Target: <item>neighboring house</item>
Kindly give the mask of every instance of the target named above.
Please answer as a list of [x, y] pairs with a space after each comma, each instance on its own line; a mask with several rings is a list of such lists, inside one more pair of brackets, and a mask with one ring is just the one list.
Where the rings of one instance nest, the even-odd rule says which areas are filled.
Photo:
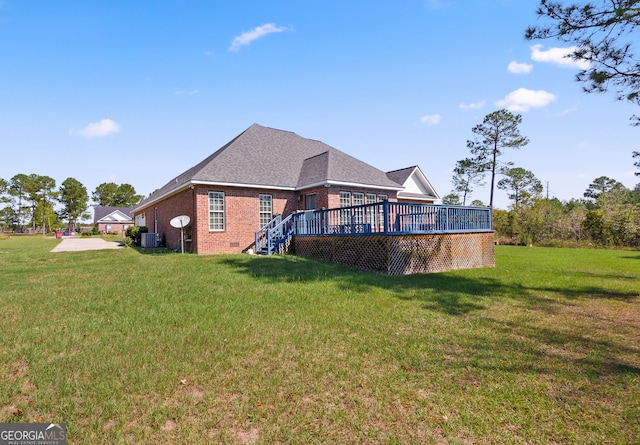
[[180, 230], [169, 226], [170, 219], [180, 215], [188, 215], [192, 223], [185, 229], [186, 249], [197, 254], [236, 253], [246, 251], [254, 245], [256, 232], [279, 214], [285, 217], [294, 212], [304, 210], [342, 207], [383, 201], [433, 203], [439, 197], [421, 170], [416, 166], [386, 173], [319, 141], [302, 138], [294, 133], [265, 127], [254, 124], [210, 156], [170, 181], [133, 209], [135, 225], [147, 227], [150, 232], [159, 234], [169, 248], [180, 249]]
[[94, 223], [97, 227], [100, 233], [112, 233], [125, 234], [127, 227], [128, 227], [134, 224], [132, 207], [94, 206]]

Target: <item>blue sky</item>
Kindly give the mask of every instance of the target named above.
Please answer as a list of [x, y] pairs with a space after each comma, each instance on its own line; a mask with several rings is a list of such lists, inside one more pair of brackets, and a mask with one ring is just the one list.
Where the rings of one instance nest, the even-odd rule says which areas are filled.
[[[469, 155], [465, 142], [474, 136], [470, 130], [492, 111], [504, 107], [523, 115], [521, 131], [532, 142], [521, 150], [507, 152], [502, 159], [532, 171], [559, 199], [579, 198], [594, 178], [605, 175], [632, 187], [638, 182], [630, 153], [637, 149], [640, 129], [629, 126], [629, 117], [637, 112], [632, 105], [616, 101], [613, 95], [585, 95], [574, 78], [578, 68], [563, 64], [561, 45], [552, 41], [530, 42], [523, 39], [524, 28], [537, 22], [535, 0], [481, 0], [273, 1], [138, 0], [134, 1], [0, 0], [0, 178], [8, 179], [18, 173], [48, 175], [60, 183], [69, 176], [80, 180], [91, 191], [102, 182], [130, 183], [145, 196], [210, 154], [254, 123], [295, 132], [301, 136], [319, 140], [386, 171], [418, 164], [442, 197], [451, 191], [451, 171], [457, 161]], [[496, 204], [504, 209], [509, 204], [504, 191], [497, 191]], [[488, 203], [489, 189], [478, 189], [472, 197]]]

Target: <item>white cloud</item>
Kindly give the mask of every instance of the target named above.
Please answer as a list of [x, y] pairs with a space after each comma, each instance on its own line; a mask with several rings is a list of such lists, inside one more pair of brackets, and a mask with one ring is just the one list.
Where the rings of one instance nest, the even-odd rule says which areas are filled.
[[442, 118], [441, 115], [437, 114], [432, 114], [434, 115], [426, 115], [421, 117], [420, 120], [422, 123], [428, 126], [433, 126], [439, 124]]
[[511, 61], [506, 69], [510, 72], [516, 74], [528, 74], [533, 69], [533, 65], [524, 63], [520, 63], [515, 61]]
[[287, 27], [278, 27], [273, 23], [269, 23], [257, 27], [250, 31], [245, 32], [238, 36], [234, 38], [231, 45], [229, 49], [231, 51], [237, 51], [243, 46], [248, 45], [252, 43], [256, 40], [269, 34], [274, 33], [282, 32], [287, 30]]
[[568, 108], [556, 114], [556, 116], [560, 117], [563, 116], [570, 114], [571, 114], [578, 111], [578, 107], [574, 106], [575, 107]]
[[174, 93], [176, 96], [183, 95], [194, 95], [199, 93], [199, 90], [195, 90], [187, 91], [183, 90], [179, 90]]
[[483, 100], [475, 103], [465, 104], [461, 104], [460, 103], [459, 108], [463, 110], [475, 110], [483, 108], [486, 102], [486, 101]]
[[573, 60], [570, 56], [576, 49], [578, 47], [559, 48], [555, 47], [547, 50], [542, 50], [542, 44], [538, 44], [530, 47], [531, 51], [531, 59], [535, 61], [547, 63], [553, 63], [560, 66], [575, 68], [585, 70], [589, 69], [591, 65], [588, 61], [580, 60]]
[[87, 126], [80, 130], [71, 129], [69, 133], [82, 136], [88, 139], [107, 136], [111, 134], [119, 133], [120, 129], [120, 125], [114, 121], [110, 119], [102, 119], [101, 121], [88, 124]]
[[507, 108], [509, 111], [520, 112], [526, 112], [533, 108], [541, 108], [546, 106], [558, 98], [554, 95], [543, 90], [531, 90], [524, 88], [520, 88], [510, 93], [502, 100], [495, 102], [496, 106]]

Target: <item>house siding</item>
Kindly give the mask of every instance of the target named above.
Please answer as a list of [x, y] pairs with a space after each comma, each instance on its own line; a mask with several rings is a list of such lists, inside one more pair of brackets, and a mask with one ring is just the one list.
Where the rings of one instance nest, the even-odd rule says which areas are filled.
[[333, 186], [333, 185], [329, 187], [321, 186], [303, 190], [295, 193], [301, 196], [297, 209], [300, 210], [305, 210], [305, 196], [307, 195], [316, 194], [316, 209], [339, 208], [340, 206], [340, 192], [349, 192], [353, 197], [353, 193], [363, 193], [366, 202], [366, 194], [387, 195], [390, 202], [396, 202], [396, 191], [381, 189], [370, 189], [354, 187]]
[[[292, 213], [298, 209], [298, 203], [297, 194], [293, 192], [259, 189], [206, 186], [202, 185], [195, 188], [197, 207], [197, 223], [194, 241], [196, 254], [239, 253], [244, 252], [253, 247], [255, 242], [255, 232], [260, 229], [259, 212], [259, 195], [268, 194], [272, 196], [272, 209], [273, 215], [280, 214], [285, 216]], [[220, 231], [209, 231], [209, 192], [224, 192], [225, 218], [225, 229]]]
[[[150, 232], [154, 232], [154, 209], [157, 216], [157, 231], [167, 247], [173, 249], [180, 249], [180, 230], [169, 226], [170, 219], [180, 215], [188, 215], [192, 222], [185, 230], [185, 251], [200, 254], [241, 253], [255, 247], [255, 232], [260, 229], [259, 212], [259, 195], [267, 194], [272, 196], [273, 215], [280, 214], [285, 217], [297, 211], [304, 210], [305, 195], [316, 194], [316, 208], [332, 208], [339, 207], [339, 195], [340, 191], [382, 194], [388, 196], [390, 201], [396, 201], [395, 191], [332, 186], [328, 187], [321, 186], [301, 191], [285, 191], [251, 188], [198, 185], [194, 185], [193, 189], [189, 188], [138, 210], [135, 215], [145, 214], [145, 223]], [[209, 192], [220, 192], [224, 194], [225, 221], [223, 230], [209, 230]]]
[[194, 242], [192, 228], [195, 223], [194, 214], [194, 190], [190, 189], [186, 189], [161, 201], [152, 204], [135, 212], [136, 221], [140, 221], [139, 215], [145, 214], [144, 222], [150, 232], [154, 232], [154, 211], [157, 218], [157, 232], [167, 247], [174, 249], [180, 249], [181, 245], [180, 238], [181, 234], [179, 229], [173, 228], [170, 224], [171, 219], [177, 216], [186, 215], [190, 217], [191, 223], [185, 230], [185, 239], [192, 239], [192, 242], [185, 242], [185, 251], [194, 252]]
[[133, 222], [122, 223], [118, 222], [110, 222], [108, 223], [98, 223], [97, 226], [100, 233], [108, 233], [124, 235], [126, 228], [133, 225]]
[[300, 196], [296, 209], [301, 211], [305, 209], [305, 197], [308, 195], [316, 195], [316, 208], [319, 209], [324, 208], [328, 208], [328, 200], [329, 188], [324, 186], [315, 187], [307, 189], [296, 192], [296, 195]]
[[329, 195], [328, 204], [327, 208], [337, 208], [341, 207], [340, 202], [340, 192], [347, 192], [351, 194], [351, 205], [353, 205], [353, 193], [363, 193], [366, 204], [366, 194], [386, 195], [390, 202], [396, 202], [396, 191], [393, 191], [381, 189], [367, 189], [352, 187], [332, 186]]

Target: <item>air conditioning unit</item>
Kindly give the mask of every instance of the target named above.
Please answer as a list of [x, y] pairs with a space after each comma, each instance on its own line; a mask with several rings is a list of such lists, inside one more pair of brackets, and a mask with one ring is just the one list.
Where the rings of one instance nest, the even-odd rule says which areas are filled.
[[159, 243], [159, 234], [155, 233], [142, 233], [141, 236], [141, 247], [144, 248], [154, 248], [158, 247]]

